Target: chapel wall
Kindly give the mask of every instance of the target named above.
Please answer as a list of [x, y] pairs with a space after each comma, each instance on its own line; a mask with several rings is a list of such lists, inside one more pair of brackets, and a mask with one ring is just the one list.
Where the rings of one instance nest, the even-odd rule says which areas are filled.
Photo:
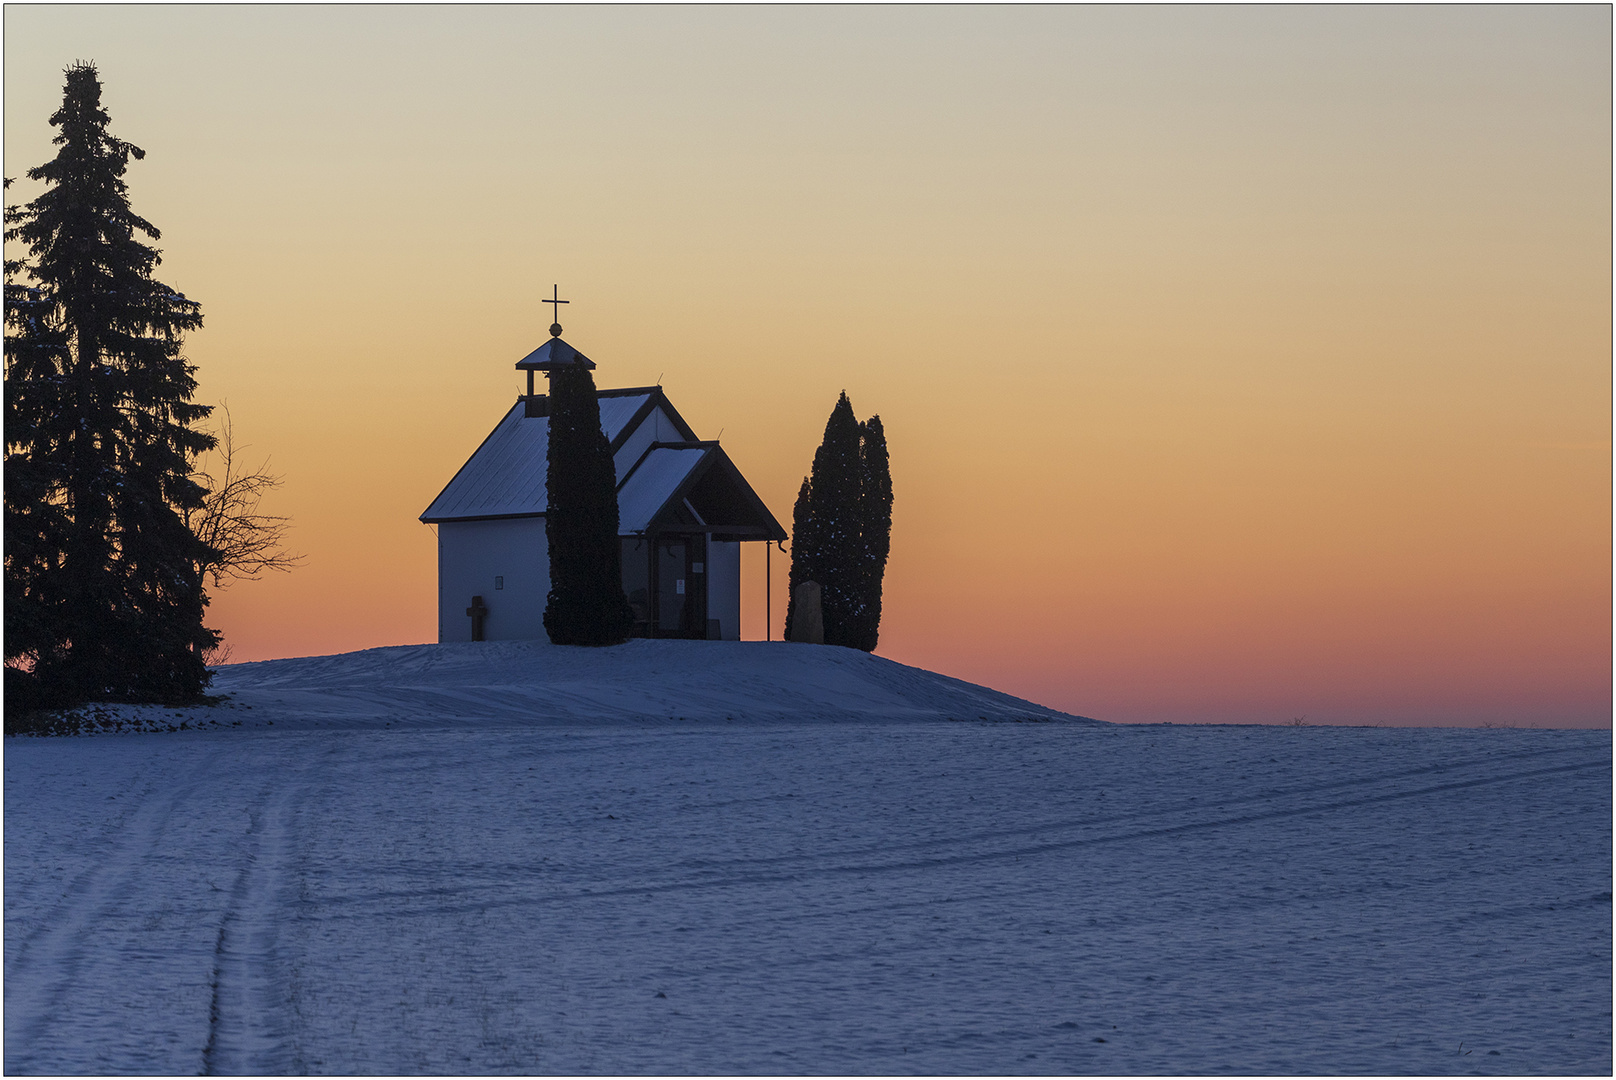
[[720, 639], [740, 641], [740, 543], [709, 541], [707, 548], [707, 618], [720, 620]]
[[547, 540], [544, 517], [443, 523], [439, 525], [439, 642], [472, 641], [472, 619], [465, 613], [474, 596], [480, 595], [488, 611], [484, 627], [484, 640], [549, 640], [542, 619], [550, 584]]

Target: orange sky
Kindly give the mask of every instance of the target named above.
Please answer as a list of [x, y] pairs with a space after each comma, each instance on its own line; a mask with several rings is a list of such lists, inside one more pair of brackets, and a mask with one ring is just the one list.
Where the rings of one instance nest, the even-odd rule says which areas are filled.
[[[6, 7], [5, 175], [46, 161], [64, 65], [97, 62], [115, 132], [149, 152], [129, 173], [135, 208], [163, 229], [161, 278], [202, 303], [207, 325], [188, 342], [207, 402], [229, 401], [238, 435], [287, 479], [266, 509], [292, 516], [299, 570], [217, 593], [210, 614], [241, 661], [428, 640], [435, 634], [434, 537], [416, 518], [520, 391], [513, 363], [545, 338], [549, 285], [561, 283], [567, 338], [597, 361], [601, 386], [662, 384], [701, 437], [716, 436], [784, 523], [838, 390], [887, 426], [897, 499], [880, 653], [1106, 720], [1587, 725], [1611, 724], [1611, 15], [1609, 7], [803, 8]], [[746, 637], [762, 637], [762, 558], [745, 562]], [[774, 615], [783, 614], [785, 566], [776, 557]]]

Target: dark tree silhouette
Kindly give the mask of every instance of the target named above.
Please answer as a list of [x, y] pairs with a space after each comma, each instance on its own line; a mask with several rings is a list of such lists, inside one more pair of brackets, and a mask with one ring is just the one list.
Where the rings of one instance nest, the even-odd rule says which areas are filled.
[[550, 371], [550, 386], [546, 525], [552, 581], [542, 622], [554, 644], [599, 646], [614, 645], [628, 640], [634, 617], [622, 587], [621, 556], [615, 470], [608, 443], [601, 427], [596, 387], [589, 371], [580, 365]]
[[878, 414], [860, 426], [860, 488], [859, 511], [862, 547], [859, 565], [861, 602], [856, 626], [854, 646], [872, 653], [877, 647], [881, 614], [884, 571], [890, 550], [891, 513], [893, 497], [887, 448], [883, 427]]
[[880, 586], [888, 549], [891, 497], [884, 435], [876, 418], [873, 429], [856, 421], [849, 399], [843, 391], [830, 416], [809, 477], [805, 479], [796, 503], [786, 628], [789, 635], [798, 583], [812, 579], [820, 585], [825, 643], [873, 651], [877, 639]]
[[[130, 158], [143, 159], [143, 150], [110, 135], [95, 66], [84, 62], [67, 68], [63, 105], [52, 117], [58, 156], [26, 174], [48, 186], [34, 201], [8, 215], [7, 238], [21, 242], [29, 258], [6, 267], [7, 598], [21, 597], [22, 637], [5, 642], [8, 678], [46, 705], [88, 700], [179, 701], [196, 699], [209, 679], [202, 653], [217, 644], [217, 635], [202, 624], [206, 599], [196, 567], [208, 556], [183, 516], [202, 504], [205, 492], [192, 476], [195, 456], [213, 447], [212, 437], [194, 428], [211, 410], [193, 402], [195, 368], [181, 355], [183, 334], [202, 325], [199, 305], [152, 277], [160, 254], [136, 236], [159, 239], [158, 229], [131, 211], [124, 175]], [[23, 540], [13, 559], [11, 535]]]
[[[54, 306], [40, 287], [25, 283], [25, 262], [7, 259], [5, 263], [4, 307], [5, 329], [4, 428], [8, 437], [4, 468], [4, 526], [5, 582], [4, 591], [5, 697], [12, 710], [28, 710], [47, 703], [47, 696], [34, 672], [41, 657], [57, 660], [65, 653], [65, 641], [53, 616], [61, 588], [59, 568], [70, 524], [62, 494], [63, 464], [45, 452], [32, 453], [40, 419], [64, 412], [61, 374], [70, 356], [66, 334], [53, 322]], [[6, 239], [12, 239], [20, 211], [6, 206]]]
[[812, 563], [819, 553], [819, 542], [810, 508], [812, 486], [810, 478], [804, 477], [793, 510], [793, 524], [791, 538], [791, 561], [788, 573], [788, 596], [782, 640], [791, 640], [791, 630], [795, 613], [797, 589], [801, 581], [816, 580], [817, 567]]
[[225, 588], [235, 579], [256, 578], [263, 570], [290, 571], [304, 556], [288, 553], [283, 546], [289, 518], [259, 512], [264, 495], [282, 484], [282, 478], [268, 472], [268, 460], [251, 472], [238, 465], [232, 418], [227, 407], [220, 406], [223, 417], [216, 436], [217, 459], [211, 471], [198, 471], [197, 480], [205, 490], [201, 506], [187, 509], [185, 516], [187, 524], [204, 545], [197, 566], [198, 577], [211, 581], [214, 588]]

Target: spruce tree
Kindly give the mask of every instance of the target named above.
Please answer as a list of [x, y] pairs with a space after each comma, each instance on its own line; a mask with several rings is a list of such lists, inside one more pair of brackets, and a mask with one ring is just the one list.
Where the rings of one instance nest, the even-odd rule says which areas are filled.
[[[47, 704], [98, 699], [171, 702], [197, 698], [209, 677], [201, 654], [219, 639], [202, 624], [206, 599], [197, 567], [207, 553], [181, 516], [200, 505], [205, 491], [191, 478], [195, 457], [213, 446], [212, 437], [194, 428], [212, 410], [194, 403], [195, 369], [182, 355], [183, 334], [202, 325], [199, 305], [152, 277], [161, 254], [136, 236], [157, 240], [160, 232], [131, 210], [124, 176], [130, 158], [143, 159], [144, 151], [109, 134], [97, 69], [81, 62], [67, 69], [63, 106], [51, 117], [58, 156], [26, 174], [48, 186], [40, 196], [10, 216], [6, 237], [22, 242], [29, 256], [23, 266], [7, 266], [6, 457], [7, 600], [21, 596], [23, 636], [13, 643], [8, 611], [7, 666], [28, 670]], [[14, 553], [9, 544], [14, 534], [24, 541]]]
[[[52, 321], [53, 307], [41, 288], [26, 283], [24, 261], [8, 259], [4, 264], [4, 299], [6, 371], [4, 428], [9, 435], [4, 467], [4, 519], [5, 587], [4, 593], [5, 697], [13, 709], [31, 709], [49, 703], [35, 671], [43, 657], [48, 665], [59, 663], [67, 646], [53, 612], [52, 592], [61, 585], [56, 575], [70, 525], [60, 493], [63, 470], [46, 454], [27, 453], [39, 417], [54, 416], [63, 410], [61, 373], [69, 355], [66, 336]], [[19, 211], [6, 207], [6, 239], [12, 239]]]
[[554, 644], [605, 646], [626, 642], [633, 627], [633, 614], [623, 590], [615, 470], [608, 442], [602, 430], [596, 388], [590, 372], [582, 365], [551, 370], [547, 462], [547, 534], [551, 579], [543, 623]]
[[893, 496], [884, 429], [878, 415], [860, 426], [860, 488], [859, 511], [861, 538], [860, 592], [861, 601], [854, 646], [870, 653], [877, 647], [882, 605], [882, 590], [885, 566], [890, 552], [891, 511]]

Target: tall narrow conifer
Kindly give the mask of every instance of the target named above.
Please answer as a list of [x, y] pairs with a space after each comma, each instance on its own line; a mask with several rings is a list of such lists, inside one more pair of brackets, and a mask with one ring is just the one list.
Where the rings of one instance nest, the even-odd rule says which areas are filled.
[[[865, 434], [844, 391], [833, 409], [794, 514], [793, 559], [789, 582], [793, 595], [799, 582], [812, 579], [820, 585], [825, 644], [872, 649], [875, 632], [868, 613], [869, 549], [864, 535], [867, 517], [861, 444]], [[787, 629], [794, 611], [788, 605]]]
[[[6, 267], [6, 590], [8, 605], [6, 661], [48, 705], [93, 699], [177, 701], [195, 698], [209, 679], [201, 653], [219, 640], [202, 622], [206, 599], [197, 567], [205, 551], [180, 514], [201, 504], [203, 489], [191, 478], [195, 457], [213, 446], [212, 437], [194, 428], [211, 410], [193, 402], [196, 369], [181, 355], [183, 334], [201, 325], [200, 306], [153, 277], [160, 253], [136, 236], [159, 240], [158, 230], [131, 210], [124, 175], [130, 158], [143, 159], [143, 150], [110, 134], [95, 66], [83, 63], [67, 68], [63, 106], [51, 117], [58, 156], [26, 175], [47, 185], [43, 194], [8, 216], [7, 238], [22, 242], [29, 258]], [[19, 639], [12, 640], [11, 600], [19, 599]]]
[[855, 647], [872, 653], [877, 647], [881, 614], [884, 571], [890, 550], [891, 512], [893, 497], [887, 449], [883, 426], [878, 415], [860, 425], [860, 485], [859, 510], [861, 541], [859, 584], [861, 599], [855, 636]]
[[549, 372], [550, 385], [546, 523], [551, 579], [543, 623], [554, 644], [602, 646], [626, 642], [633, 627], [633, 614], [623, 590], [615, 469], [608, 442], [602, 430], [596, 388], [588, 369], [578, 365]]
[[782, 640], [791, 640], [791, 630], [795, 613], [797, 586], [804, 581], [817, 581], [815, 560], [818, 554], [819, 543], [810, 511], [812, 485], [809, 477], [804, 477], [794, 504], [791, 544], [791, 561], [788, 573], [788, 597]]

